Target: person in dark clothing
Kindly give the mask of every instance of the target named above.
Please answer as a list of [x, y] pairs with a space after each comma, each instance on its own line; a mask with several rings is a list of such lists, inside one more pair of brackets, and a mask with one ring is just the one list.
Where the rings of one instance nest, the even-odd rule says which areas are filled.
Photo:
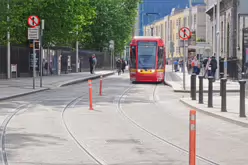
[[116, 62], [116, 66], [118, 74], [119, 76], [121, 73], [121, 66], [122, 68], [121, 64], [121, 60], [119, 58]]
[[207, 65], [208, 61], [208, 58], [205, 58], [202, 63], [204, 68], [205, 69]]
[[212, 75], [215, 79], [215, 74], [217, 67], [217, 61], [213, 55], [210, 62], [211, 68], [211, 77]]
[[93, 59], [91, 55], [89, 58], [90, 72], [92, 75], [93, 73]]
[[121, 69], [122, 69], [123, 74], [124, 73], [126, 65], [126, 63], [124, 59], [122, 59], [121, 65], [122, 65]]

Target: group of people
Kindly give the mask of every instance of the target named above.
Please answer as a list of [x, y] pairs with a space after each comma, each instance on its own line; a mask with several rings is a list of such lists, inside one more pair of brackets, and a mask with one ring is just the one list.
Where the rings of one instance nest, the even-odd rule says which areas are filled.
[[[204, 76], [206, 76], [207, 74], [208, 77], [211, 76], [215, 77], [215, 73], [217, 69], [217, 60], [215, 59], [215, 55], [214, 55], [211, 57], [206, 58], [202, 61], [199, 61], [195, 55], [193, 58], [188, 58], [187, 65], [188, 73], [196, 73], [194, 74], [199, 75], [202, 69], [202, 71]], [[179, 71], [180, 68], [182, 72], [183, 70], [183, 61], [178, 59], [174, 61], [174, 70], [175, 72]]]
[[215, 56], [210, 57], [212, 58], [204, 59], [203, 61], [203, 65], [205, 69], [204, 76], [205, 76], [207, 72], [208, 74], [208, 76], [212, 76], [215, 77], [215, 75], [217, 68], [217, 59], [216, 61]]
[[191, 62], [192, 73], [196, 73], [194, 74], [199, 75], [202, 67], [204, 78], [207, 74], [208, 77], [211, 76], [215, 77], [215, 75], [217, 68], [217, 60], [215, 59], [215, 55], [211, 56], [213, 57], [209, 57], [202, 60], [204, 61], [200, 62], [195, 56]]
[[[126, 66], [127, 65], [124, 59], [122, 59], [118, 58], [116, 62], [116, 66], [118, 74], [119, 75], [122, 73], [120, 72], [124, 73]], [[91, 74], [94, 74], [95, 73], [95, 69], [97, 64], [97, 59], [94, 53], [93, 55], [89, 57], [90, 71]]]
[[120, 72], [124, 73], [126, 67], [126, 63], [124, 59], [122, 59], [118, 58], [116, 62], [116, 66], [118, 74], [119, 75], [122, 73]]

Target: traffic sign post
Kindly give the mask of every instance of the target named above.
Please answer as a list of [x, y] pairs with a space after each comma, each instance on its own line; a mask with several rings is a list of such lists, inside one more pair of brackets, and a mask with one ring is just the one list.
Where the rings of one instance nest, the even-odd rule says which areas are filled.
[[[33, 89], [35, 89], [35, 85], [36, 69], [36, 50], [39, 50], [40, 48], [40, 42], [36, 40], [39, 40], [40, 38], [40, 32], [39, 34], [40, 27], [39, 29], [40, 22], [40, 18], [37, 16], [30, 16], [28, 19], [28, 26], [31, 28], [28, 28], [28, 40], [33, 40], [32, 50], [33, 48], [32, 55], [32, 59], [33, 57], [32, 62], [34, 63], [31, 63], [31, 67], [30, 68], [32, 67], [33, 73]], [[40, 61], [42, 61], [41, 59], [40, 57]]]
[[28, 28], [28, 40], [38, 40], [40, 38], [39, 35], [39, 28]]
[[115, 41], [111, 40], [109, 42], [109, 48], [111, 52], [111, 69], [114, 69], [114, 60], [115, 62], [114, 57], [114, 42]]
[[42, 47], [43, 39], [43, 32], [45, 25], [45, 21], [43, 20], [41, 21], [40, 36], [40, 70], [39, 68], [40, 74], [40, 87], [42, 87], [42, 81], [43, 67], [42, 63], [43, 64], [42, 62], [44, 61], [42, 61], [43, 55], [43, 45]]
[[191, 38], [192, 34], [192, 33], [189, 28], [185, 27], [182, 27], [179, 31], [179, 36], [180, 38], [183, 42], [184, 51], [183, 62], [183, 86], [184, 90], [186, 90], [185, 79], [185, 63], [186, 53], [187, 49], [185, 48], [189, 45], [186, 45], [186, 41], [187, 41]]
[[35, 83], [36, 69], [36, 57], [35, 44], [35, 40], [33, 40], [33, 89], [35, 89]]

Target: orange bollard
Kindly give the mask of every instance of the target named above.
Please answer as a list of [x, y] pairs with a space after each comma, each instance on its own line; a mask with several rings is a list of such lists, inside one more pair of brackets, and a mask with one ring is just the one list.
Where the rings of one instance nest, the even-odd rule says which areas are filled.
[[196, 165], [196, 112], [195, 110], [191, 110], [190, 113], [190, 121], [189, 136], [189, 165]]
[[88, 109], [93, 110], [95, 109], [93, 109], [92, 96], [93, 98], [92, 89], [92, 80], [88, 80], [89, 90], [89, 104], [90, 108]]
[[102, 96], [102, 75], [100, 78], [100, 84], [99, 95]]

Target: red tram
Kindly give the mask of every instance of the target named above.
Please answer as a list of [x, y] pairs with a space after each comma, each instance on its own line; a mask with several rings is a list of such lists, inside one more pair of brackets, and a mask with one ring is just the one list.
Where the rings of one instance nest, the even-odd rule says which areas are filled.
[[130, 45], [130, 58], [129, 67], [130, 75], [130, 79], [133, 83], [136, 82], [164, 82], [166, 59], [164, 42], [163, 41], [160, 37], [148, 36], [135, 36], [132, 40], [131, 44]]

